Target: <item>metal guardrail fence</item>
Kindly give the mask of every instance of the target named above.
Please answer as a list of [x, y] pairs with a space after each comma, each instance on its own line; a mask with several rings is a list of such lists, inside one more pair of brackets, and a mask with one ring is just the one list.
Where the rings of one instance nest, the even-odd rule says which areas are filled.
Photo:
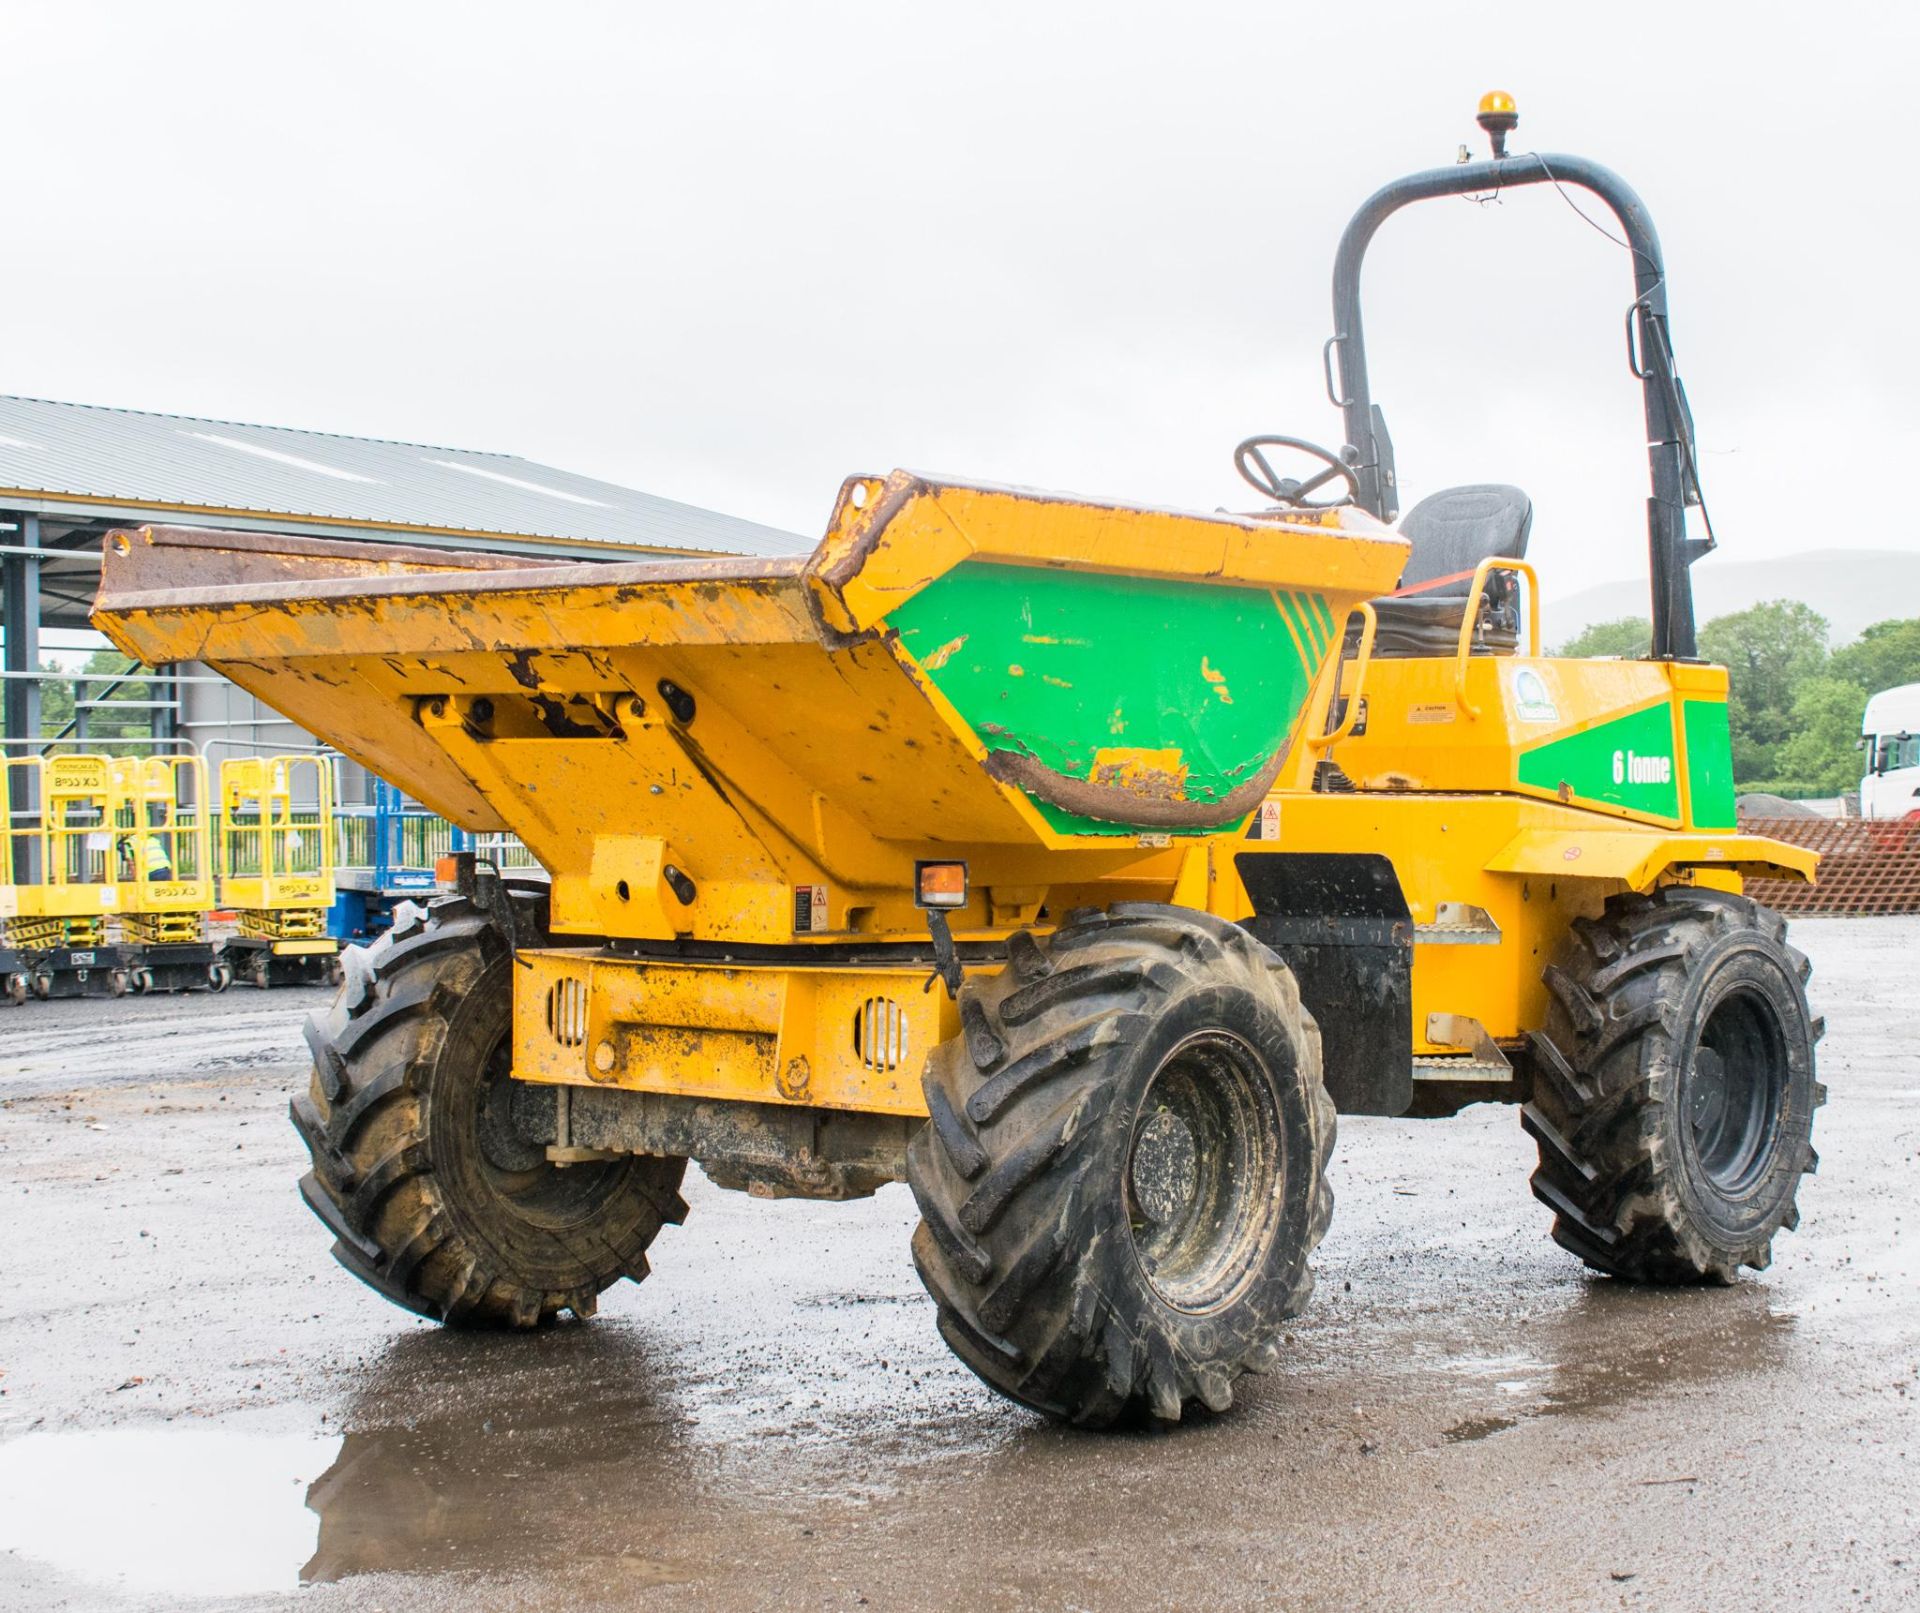
[[373, 805], [336, 805], [336, 867], [347, 886], [362, 885], [378, 890], [431, 889], [436, 860], [450, 852], [472, 850], [504, 872], [544, 873], [541, 865], [517, 838], [504, 832], [470, 835], [427, 810], [384, 781], [375, 780]]
[[1748, 880], [1745, 891], [1756, 900], [1786, 915], [1891, 915], [1920, 913], [1920, 815], [1896, 820], [1834, 819], [1815, 817], [1743, 819], [1742, 829], [1813, 850], [1822, 856], [1814, 885], [1788, 880]]

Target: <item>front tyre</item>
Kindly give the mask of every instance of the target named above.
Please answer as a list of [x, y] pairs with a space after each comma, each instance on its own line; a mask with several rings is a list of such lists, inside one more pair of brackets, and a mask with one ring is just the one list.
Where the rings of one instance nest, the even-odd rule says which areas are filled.
[[1818, 1161], [1810, 1142], [1813, 1112], [1826, 1096], [1814, 1073], [1814, 1047], [1823, 1026], [1807, 1008], [1808, 960], [1785, 942], [1785, 921], [1747, 898], [1707, 889], [1668, 887], [1648, 896], [1616, 896], [1599, 919], [1577, 921], [1565, 951], [1546, 976], [1551, 998], [1547, 1025], [1533, 1040], [1534, 1091], [1522, 1118], [1540, 1153], [1532, 1191], [1555, 1213], [1554, 1239], [1598, 1272], [1649, 1283], [1731, 1282], [1741, 1267], [1766, 1268], [1775, 1232], [1798, 1225], [1798, 1182]]
[[309, 1017], [306, 1033], [316, 1061], [310, 1091], [292, 1103], [292, 1118], [313, 1159], [301, 1195], [335, 1237], [334, 1253], [342, 1265], [399, 1306], [449, 1323], [533, 1327], [568, 1309], [581, 1319], [594, 1313], [598, 1294], [624, 1275], [637, 1281], [649, 1272], [646, 1250], [664, 1222], [682, 1220], [683, 1158], [638, 1157], [560, 1167], [514, 1121], [516, 1086], [510, 1075], [513, 966], [503, 935], [474, 904], [457, 895], [408, 911], [373, 945], [347, 954], [346, 982], [330, 1007]]
[[933, 1050], [923, 1079], [931, 1121], [909, 1147], [908, 1176], [923, 1216], [912, 1249], [949, 1346], [990, 1386], [1033, 1409], [1089, 1427], [1147, 1416], [1174, 1422], [1193, 1401], [1223, 1412], [1239, 1375], [1273, 1366], [1281, 1323], [1303, 1309], [1312, 1288], [1309, 1258], [1332, 1213], [1326, 1170], [1336, 1122], [1321, 1078], [1320, 1037], [1284, 964], [1239, 927], [1198, 912], [1153, 904], [1120, 904], [1108, 914], [1077, 915], [1048, 939], [1015, 936], [1006, 970], [962, 989], [963, 1035]]

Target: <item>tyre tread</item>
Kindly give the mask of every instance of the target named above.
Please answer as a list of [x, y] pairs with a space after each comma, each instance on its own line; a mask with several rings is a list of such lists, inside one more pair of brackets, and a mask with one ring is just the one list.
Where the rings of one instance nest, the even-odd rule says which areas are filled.
[[290, 1118], [312, 1161], [300, 1184], [301, 1196], [334, 1238], [334, 1255], [341, 1265], [393, 1302], [422, 1316], [469, 1325], [534, 1327], [566, 1309], [583, 1318], [593, 1312], [599, 1290], [624, 1276], [638, 1279], [649, 1271], [645, 1250], [662, 1224], [685, 1215], [677, 1189], [684, 1162], [635, 1159], [620, 1186], [590, 1221], [568, 1231], [528, 1227], [516, 1234], [526, 1249], [544, 1248], [593, 1273], [590, 1281], [535, 1285], [518, 1280], [449, 1213], [432, 1165], [433, 1075], [454, 1012], [508, 949], [491, 922], [462, 897], [402, 911], [385, 936], [342, 953], [342, 983], [331, 1006], [310, 1016], [303, 1032], [314, 1057], [311, 1088], [291, 1101]]
[[1331, 1221], [1332, 1195], [1326, 1174], [1335, 1128], [1334, 1108], [1319, 1076], [1319, 1033], [1284, 965], [1242, 928], [1217, 917], [1157, 904], [1131, 903], [1073, 914], [1050, 936], [1013, 943], [1003, 975], [970, 979], [962, 989], [961, 1017], [1000, 1028], [1002, 1057], [986, 1068], [971, 1053], [969, 1032], [930, 1052], [923, 1079], [931, 1122], [908, 1148], [908, 1178], [923, 1219], [912, 1240], [916, 1268], [936, 1304], [940, 1331], [955, 1353], [992, 1386], [1023, 1404], [1079, 1425], [1100, 1426], [1141, 1413], [1172, 1422], [1192, 1403], [1225, 1410], [1241, 1372], [1271, 1367], [1278, 1353], [1266, 1336], [1251, 1341], [1240, 1360], [1192, 1360], [1156, 1331], [1161, 1324], [1121, 1315], [1090, 1272], [1070, 1229], [1080, 1225], [1091, 1163], [1086, 1140], [1098, 1134], [1112, 1058], [1147, 1032], [1164, 1004], [1197, 984], [1224, 983], [1256, 992], [1291, 1030], [1306, 1083], [1312, 1181], [1302, 1206], [1306, 1238], [1265, 1315], [1274, 1323], [1299, 1312], [1313, 1290], [1308, 1255]]
[[1547, 1024], [1530, 1038], [1533, 1090], [1521, 1117], [1540, 1155], [1531, 1179], [1533, 1194], [1554, 1213], [1553, 1239], [1597, 1271], [1629, 1280], [1656, 1283], [1731, 1283], [1742, 1265], [1764, 1269], [1775, 1229], [1798, 1224], [1791, 1194], [1773, 1224], [1732, 1252], [1709, 1239], [1688, 1213], [1670, 1176], [1677, 1166], [1665, 1160], [1666, 1051], [1679, 1033], [1688, 978], [1704, 949], [1734, 932], [1751, 929], [1782, 950], [1792, 974], [1805, 983], [1804, 957], [1784, 945], [1785, 922], [1742, 895], [1699, 887], [1673, 886], [1648, 895], [1615, 896], [1601, 917], [1575, 920], [1565, 954], [1544, 972], [1550, 1003]]

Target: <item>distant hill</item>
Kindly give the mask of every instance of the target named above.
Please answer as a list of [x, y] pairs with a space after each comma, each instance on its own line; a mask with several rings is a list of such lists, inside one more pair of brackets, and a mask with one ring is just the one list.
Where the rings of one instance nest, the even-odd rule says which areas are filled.
[[[1701, 623], [1770, 599], [1790, 599], [1805, 602], [1828, 619], [1835, 648], [1855, 638], [1864, 627], [1887, 618], [1920, 616], [1920, 553], [1882, 550], [1839, 549], [1766, 560], [1724, 562], [1712, 555], [1693, 568], [1697, 620]], [[1594, 622], [1649, 614], [1648, 583], [1639, 578], [1593, 587], [1563, 598], [1543, 598], [1543, 631], [1548, 645], [1558, 644]]]

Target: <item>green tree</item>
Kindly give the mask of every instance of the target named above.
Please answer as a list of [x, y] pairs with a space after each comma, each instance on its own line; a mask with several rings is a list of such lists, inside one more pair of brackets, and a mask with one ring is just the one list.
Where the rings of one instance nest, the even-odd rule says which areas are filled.
[[[49, 738], [60, 734], [75, 720], [77, 683], [85, 685], [85, 699], [129, 703], [125, 710], [95, 707], [87, 713], [87, 733], [92, 738], [123, 738], [144, 737], [151, 732], [152, 707], [133, 703], [154, 700], [153, 685], [143, 676], [130, 677], [114, 686], [117, 680], [145, 671], [116, 651], [105, 647], [93, 650], [79, 673], [67, 673], [41, 684], [41, 733]], [[63, 672], [56, 663], [43, 661], [41, 671]]]
[[61, 732], [73, 717], [74, 697], [71, 683], [58, 663], [43, 659], [39, 669], [42, 673], [57, 674], [53, 679], [43, 679], [39, 686], [42, 737], [50, 737]]
[[1859, 785], [1862, 764], [1857, 744], [1868, 693], [1857, 684], [1833, 676], [1816, 676], [1803, 681], [1796, 690], [1791, 711], [1794, 731], [1779, 749], [1780, 779], [1812, 794], [1827, 795], [1840, 793]]
[[1830, 669], [1833, 675], [1858, 685], [1871, 694], [1904, 684], [1920, 682], [1920, 619], [1893, 619], [1874, 624], [1865, 629], [1857, 641], [1834, 652]]
[[1556, 656], [1574, 658], [1618, 657], [1623, 658], [1640, 658], [1650, 654], [1652, 635], [1651, 621], [1641, 617], [1628, 617], [1591, 624], [1550, 653]]
[[1795, 731], [1794, 703], [1800, 684], [1823, 673], [1827, 660], [1828, 623], [1818, 612], [1797, 601], [1776, 600], [1712, 620], [1698, 634], [1702, 655], [1729, 668], [1729, 718], [1732, 731], [1734, 776], [1737, 783], [1781, 778], [1781, 749]]
[[[89, 698], [129, 702], [150, 702], [156, 697], [152, 684], [143, 677], [127, 678], [127, 674], [145, 671], [118, 651], [102, 647], [90, 655], [83, 671], [89, 682]], [[88, 728], [90, 736], [104, 738], [126, 738], [145, 737], [151, 733], [153, 712], [150, 706], [134, 704], [126, 711], [96, 708], [89, 713]]]

